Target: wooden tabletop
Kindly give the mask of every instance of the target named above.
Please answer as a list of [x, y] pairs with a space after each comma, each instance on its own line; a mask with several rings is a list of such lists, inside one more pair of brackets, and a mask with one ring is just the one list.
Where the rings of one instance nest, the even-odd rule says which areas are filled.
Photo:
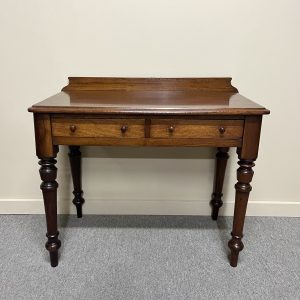
[[28, 110], [35, 113], [74, 113], [109, 114], [139, 114], [194, 115], [257, 115], [268, 114], [269, 110], [244, 97], [238, 93], [237, 89], [231, 85], [231, 78], [102, 78], [80, 77], [70, 77], [68, 85], [59, 93], [47, 99], [32, 106]]

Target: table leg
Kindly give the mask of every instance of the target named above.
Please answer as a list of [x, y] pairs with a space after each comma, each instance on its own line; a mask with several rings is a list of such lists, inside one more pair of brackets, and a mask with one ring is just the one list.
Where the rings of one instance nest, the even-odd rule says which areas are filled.
[[50, 254], [50, 260], [52, 268], [58, 266], [58, 250], [62, 244], [58, 238], [59, 233], [57, 229], [57, 193], [58, 183], [56, 182], [57, 172], [57, 168], [55, 167], [56, 161], [54, 158], [42, 158], [39, 162], [41, 166], [39, 171], [42, 182], [40, 187], [43, 193], [44, 204], [46, 217], [47, 229], [47, 233], [46, 235], [48, 239], [45, 246]]
[[230, 264], [233, 268], [237, 266], [239, 253], [243, 250], [244, 246], [242, 241], [244, 224], [249, 194], [252, 188], [250, 184], [252, 180], [254, 172], [253, 173], [254, 161], [256, 160], [258, 153], [262, 116], [247, 116], [245, 119], [242, 147], [237, 149], [239, 160], [239, 167], [237, 171], [237, 179], [238, 181], [235, 186], [236, 191], [234, 212], [233, 227], [231, 235], [232, 237], [228, 243], [228, 245], [231, 251]]
[[81, 156], [80, 147], [78, 146], [69, 146], [69, 157], [71, 169], [73, 184], [74, 189], [73, 193], [74, 195], [73, 203], [76, 207], [77, 213], [77, 217], [80, 218], [82, 217], [82, 206], [85, 201], [83, 197], [81, 174]]
[[252, 188], [250, 184], [254, 173], [252, 168], [255, 165], [252, 160], [240, 160], [238, 163], [240, 166], [237, 171], [237, 177], [238, 181], [235, 186], [236, 192], [235, 204], [233, 225], [233, 229], [231, 234], [233, 238], [229, 241], [228, 245], [231, 250], [230, 266], [236, 267], [238, 259], [239, 252], [243, 250], [244, 246], [242, 240], [243, 234], [243, 230], [249, 194]]
[[213, 220], [217, 220], [220, 207], [223, 205], [222, 197], [223, 195], [222, 191], [225, 174], [226, 167], [229, 156], [228, 153], [229, 149], [228, 147], [224, 147], [222, 148], [218, 148], [218, 151], [216, 155], [216, 163], [215, 170], [214, 187], [211, 202], [210, 201], [212, 208], [212, 212], [211, 216]]

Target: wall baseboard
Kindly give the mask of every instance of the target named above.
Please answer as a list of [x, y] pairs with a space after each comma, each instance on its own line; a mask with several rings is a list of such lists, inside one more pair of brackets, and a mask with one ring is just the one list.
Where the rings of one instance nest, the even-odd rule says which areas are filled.
[[[210, 215], [211, 211], [208, 202], [191, 200], [190, 201], [150, 200], [103, 200], [87, 199], [84, 208], [84, 214], [123, 214], [166, 215]], [[300, 202], [256, 201], [250, 201], [248, 205], [247, 216], [271, 216], [294, 217], [300, 217]], [[42, 199], [0, 199], [0, 214], [44, 214], [44, 208]], [[75, 214], [75, 209], [71, 201], [64, 200], [59, 202], [58, 209], [58, 214]], [[220, 215], [227, 216], [232, 216], [234, 209], [234, 202], [225, 202], [220, 212]]]

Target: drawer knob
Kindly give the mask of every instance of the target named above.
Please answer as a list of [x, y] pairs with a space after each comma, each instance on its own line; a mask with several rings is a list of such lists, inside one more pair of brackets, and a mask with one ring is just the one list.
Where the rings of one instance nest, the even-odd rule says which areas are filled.
[[224, 127], [220, 127], [219, 130], [220, 134], [224, 134], [226, 130]]
[[168, 129], [169, 132], [172, 133], [175, 131], [175, 126], [173, 125], [171, 125]]
[[70, 131], [74, 133], [76, 130], [76, 126], [74, 125], [70, 125]]
[[121, 132], [124, 133], [127, 131], [128, 127], [127, 125], [123, 125], [122, 127], [121, 125]]

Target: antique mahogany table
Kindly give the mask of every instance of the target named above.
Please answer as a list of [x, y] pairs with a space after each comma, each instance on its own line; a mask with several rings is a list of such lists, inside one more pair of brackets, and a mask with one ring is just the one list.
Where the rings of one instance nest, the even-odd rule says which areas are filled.
[[222, 190], [229, 147], [236, 147], [239, 160], [238, 164], [235, 203], [232, 236], [228, 244], [231, 251], [230, 262], [231, 266], [237, 266], [239, 252], [243, 249], [242, 236], [247, 204], [253, 175], [253, 166], [258, 154], [262, 115], [269, 114], [269, 110], [241, 96], [236, 88], [231, 85], [231, 78], [93, 78], [71, 77], [67, 86], [59, 93], [29, 108], [29, 111], [34, 113], [34, 120], [36, 151], [40, 165], [41, 189], [43, 193], [47, 227], [47, 237], [46, 248], [50, 254], [51, 267], [58, 266], [58, 253], [61, 243], [58, 238], [57, 221], [57, 191], [58, 185], [56, 181], [57, 171], [55, 158], [57, 154], [59, 145], [68, 145], [70, 150], [69, 154], [74, 190], [74, 200], [78, 217], [82, 217], [83, 193], [81, 183], [81, 157], [80, 146], [148, 146], [217, 147], [214, 187], [211, 202], [213, 220], [217, 220], [219, 209], [222, 205]]

